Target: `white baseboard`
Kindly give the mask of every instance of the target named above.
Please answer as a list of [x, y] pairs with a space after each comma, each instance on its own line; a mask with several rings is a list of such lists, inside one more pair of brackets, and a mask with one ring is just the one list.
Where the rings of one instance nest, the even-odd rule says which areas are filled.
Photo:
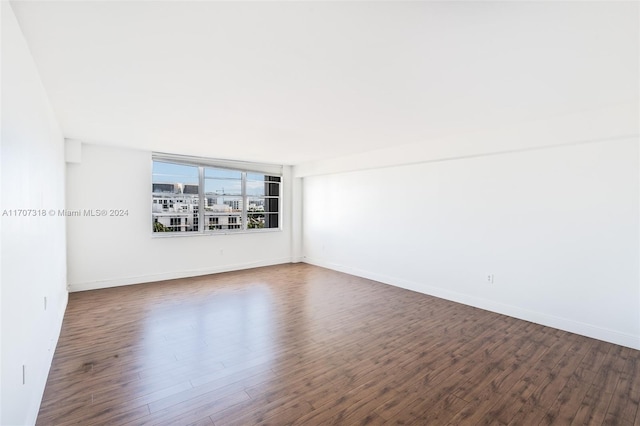
[[608, 342], [635, 349], [640, 350], [640, 336], [625, 333], [573, 320], [497, 302], [462, 293], [455, 292], [421, 283], [405, 280], [330, 262], [319, 259], [304, 257], [303, 262], [353, 275], [421, 293], [463, 304], [520, 319]]
[[272, 259], [260, 261], [223, 265], [207, 268], [188, 270], [174, 271], [165, 273], [115, 278], [111, 279], [87, 282], [69, 283], [67, 288], [70, 292], [74, 292], [91, 290], [137, 284], [192, 277], [234, 271], [253, 268], [287, 263], [291, 263], [292, 259], [288, 257], [286, 258]]

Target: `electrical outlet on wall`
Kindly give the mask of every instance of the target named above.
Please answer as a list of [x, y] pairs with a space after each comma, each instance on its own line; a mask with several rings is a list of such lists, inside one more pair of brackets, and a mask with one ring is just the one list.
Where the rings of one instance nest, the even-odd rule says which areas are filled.
[[486, 281], [487, 283], [492, 284], [494, 283], [494, 274], [487, 274]]

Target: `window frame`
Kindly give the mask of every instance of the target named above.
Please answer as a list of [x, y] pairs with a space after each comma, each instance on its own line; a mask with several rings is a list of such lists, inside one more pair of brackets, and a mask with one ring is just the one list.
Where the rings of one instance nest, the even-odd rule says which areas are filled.
[[[165, 238], [170, 237], [180, 237], [210, 235], [251, 234], [267, 232], [281, 232], [283, 227], [283, 188], [284, 178], [282, 165], [256, 163], [188, 156], [182, 155], [152, 152], [151, 161], [151, 178], [152, 184], [150, 210], [151, 208], [151, 233], [153, 237]], [[154, 230], [156, 219], [154, 215], [153, 206], [155, 199], [153, 189], [154, 181], [153, 166], [155, 161], [193, 167], [197, 167], [198, 173], [198, 195], [197, 230], [190, 231], [158, 232]], [[240, 172], [241, 188], [241, 195], [228, 197], [238, 197], [242, 202], [242, 208], [240, 214], [240, 223], [233, 223], [234, 227], [239, 224], [239, 229], [230, 229], [231, 223], [227, 223], [227, 229], [210, 229], [210, 225], [206, 217], [205, 203], [207, 196], [205, 189], [205, 182], [207, 178], [204, 171], [208, 168], [220, 169], [230, 171]], [[276, 227], [262, 228], [250, 228], [248, 219], [252, 212], [249, 209], [248, 200], [257, 198], [268, 199], [276, 199], [278, 210], [274, 212], [265, 212], [265, 221], [268, 214], [277, 216], [278, 223]], [[249, 194], [247, 190], [247, 174], [264, 174], [264, 183], [277, 184], [278, 196], [268, 195], [257, 195]], [[266, 178], [279, 178], [279, 181], [271, 181]], [[222, 227], [224, 223], [218, 223], [214, 228]]]

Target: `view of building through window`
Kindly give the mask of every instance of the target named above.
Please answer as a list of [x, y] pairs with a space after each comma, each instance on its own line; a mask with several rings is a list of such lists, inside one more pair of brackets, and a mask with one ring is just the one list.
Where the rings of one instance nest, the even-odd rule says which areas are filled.
[[281, 177], [248, 171], [213, 167], [205, 165], [176, 163], [162, 160], [154, 160], [152, 176], [152, 220], [153, 232], [184, 232], [188, 233], [221, 232], [279, 228], [280, 192]]

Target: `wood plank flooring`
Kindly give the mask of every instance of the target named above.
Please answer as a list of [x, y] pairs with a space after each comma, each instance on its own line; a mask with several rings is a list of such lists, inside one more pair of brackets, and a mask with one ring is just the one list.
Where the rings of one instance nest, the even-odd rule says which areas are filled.
[[640, 352], [626, 348], [306, 264], [291, 264], [215, 275], [71, 294], [61, 333], [37, 422], [41, 425], [245, 425], [406, 424], [429, 425], [640, 425]]

